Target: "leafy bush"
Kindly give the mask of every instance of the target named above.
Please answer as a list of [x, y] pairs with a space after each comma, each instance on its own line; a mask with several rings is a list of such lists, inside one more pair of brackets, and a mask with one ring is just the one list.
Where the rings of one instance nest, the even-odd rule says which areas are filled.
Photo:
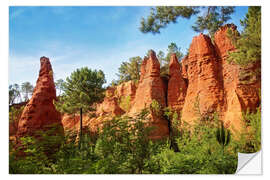
[[161, 114], [161, 106], [157, 100], [153, 99], [150, 105], [150, 107], [151, 111], [155, 113], [155, 115], [160, 116]]
[[244, 153], [253, 153], [259, 151], [261, 148], [261, 111], [259, 107], [256, 112], [252, 112], [248, 111], [243, 113], [244, 124], [243, 126], [244, 132], [239, 133], [237, 136], [239, 138], [235, 138], [233, 141], [235, 150], [236, 148], [237, 150], [238, 151]]
[[131, 104], [130, 100], [131, 102], [131, 97], [129, 96], [123, 96], [119, 98], [121, 99], [120, 100], [119, 104], [120, 108], [121, 108], [126, 112], [128, 112], [130, 109], [131, 105], [130, 102]]

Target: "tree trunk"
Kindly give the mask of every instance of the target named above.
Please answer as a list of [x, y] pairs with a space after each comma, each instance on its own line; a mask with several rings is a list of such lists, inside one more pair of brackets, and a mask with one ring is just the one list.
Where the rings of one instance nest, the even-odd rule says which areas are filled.
[[79, 143], [79, 150], [81, 148], [82, 138], [82, 108], [80, 108], [80, 130]]

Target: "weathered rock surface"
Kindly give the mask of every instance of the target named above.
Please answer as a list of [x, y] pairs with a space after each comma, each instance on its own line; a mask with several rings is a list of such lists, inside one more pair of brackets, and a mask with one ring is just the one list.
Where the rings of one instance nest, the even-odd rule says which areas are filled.
[[50, 129], [52, 125], [58, 128], [57, 134], [63, 135], [63, 127], [61, 121], [61, 116], [59, 112], [55, 108], [53, 101], [56, 100], [56, 92], [53, 77], [53, 73], [51, 65], [49, 59], [45, 57], [41, 57], [40, 62], [41, 66], [40, 67], [39, 76], [31, 98], [24, 109], [18, 125], [17, 136], [22, 137], [20, 136], [34, 135], [38, 131], [44, 131]]
[[[201, 34], [193, 38], [189, 51], [188, 59], [185, 59], [185, 71], [187, 72], [188, 86], [182, 113], [182, 119], [187, 122], [191, 124], [197, 119], [199, 114], [204, 115], [210, 114], [217, 111], [220, 111], [223, 100], [222, 84], [221, 84], [218, 73], [219, 69], [218, 59], [213, 45], [210, 38], [205, 35]], [[197, 103], [198, 107], [195, 107]]]
[[108, 113], [114, 116], [121, 115], [125, 113], [123, 109], [121, 109], [118, 103], [118, 99], [115, 97], [105, 97], [103, 102], [102, 103], [97, 105], [97, 109], [96, 113], [97, 115], [101, 115], [108, 114]]
[[130, 97], [130, 101], [133, 102], [134, 98], [135, 98], [136, 92], [137, 87], [135, 82], [133, 81], [130, 81], [122, 83], [116, 87], [116, 95], [118, 98], [123, 97]]
[[223, 121], [228, 124], [234, 129], [238, 131], [242, 131], [242, 112], [248, 109], [252, 111], [256, 110], [260, 103], [259, 92], [261, 85], [260, 74], [258, 78], [251, 73], [255, 73], [258, 70], [260, 70], [260, 63], [248, 65], [248, 66], [244, 68], [232, 63], [228, 63], [227, 59], [228, 55], [228, 52], [236, 50], [227, 34], [229, 27], [232, 31], [236, 31], [237, 27], [232, 24], [227, 24], [219, 29], [215, 34], [215, 47], [220, 59], [222, 76], [223, 81], [224, 101], [223, 108]]
[[168, 84], [168, 92], [167, 99], [169, 108], [170, 107], [174, 110], [178, 111], [178, 112], [182, 111], [182, 110], [185, 100], [187, 88], [186, 82], [184, 80], [181, 73], [181, 67], [176, 56], [176, 54], [172, 54], [170, 61], [169, 68], [169, 74], [170, 76]]
[[[260, 62], [243, 67], [227, 62], [228, 52], [236, 50], [227, 34], [229, 27], [234, 31], [237, 29], [235, 25], [230, 24], [222, 27], [215, 33], [214, 42], [206, 35], [201, 34], [193, 38], [188, 55], [183, 58], [179, 64], [175, 54], [172, 55], [169, 66], [169, 78], [160, 77], [160, 65], [153, 50], [150, 52], [149, 57], [144, 59], [141, 65], [141, 76], [138, 84], [131, 81], [107, 89], [106, 97], [102, 103], [97, 105], [96, 117], [83, 117], [83, 123], [85, 128], [89, 128], [93, 132], [97, 131], [97, 127], [102, 127], [103, 122], [117, 115], [125, 115], [134, 116], [142, 111], [142, 109], [150, 107], [153, 101], [157, 101], [162, 109], [168, 105], [174, 111], [182, 112], [181, 120], [188, 122], [192, 125], [199, 116], [207, 116], [217, 112], [221, 120], [225, 122], [226, 126], [238, 131], [242, 131], [242, 112], [248, 109], [253, 111], [260, 106], [260, 102], [259, 91], [261, 87], [260, 74], [254, 77], [254, 73], [260, 69]], [[157, 128], [150, 138], [154, 139], [161, 138], [169, 134], [168, 121], [161, 116], [151, 111], [149, 118], [149, 125]], [[72, 120], [74, 118], [70, 116], [62, 118], [64, 126], [68, 129], [73, 127], [78, 128], [79, 116], [72, 122], [67, 123], [68, 119]], [[127, 102], [125, 97], [129, 97]], [[129, 107], [125, 107], [128, 103]]]
[[[130, 111], [129, 114], [132, 115], [140, 113], [144, 108], [148, 108], [154, 100], [158, 102], [161, 107], [165, 107], [166, 105], [166, 95], [164, 91], [164, 87], [163, 82], [160, 76], [160, 65], [158, 59], [157, 59], [154, 51], [149, 52], [149, 59], [145, 58], [142, 63], [141, 68], [141, 75], [137, 90], [136, 91], [136, 95]], [[157, 116], [153, 113], [150, 114], [150, 118], [151, 120], [150, 125], [156, 127], [156, 128], [151, 137], [152, 138], [154, 139], [163, 137], [168, 135], [169, 133], [168, 126], [168, 122], [160, 116]]]

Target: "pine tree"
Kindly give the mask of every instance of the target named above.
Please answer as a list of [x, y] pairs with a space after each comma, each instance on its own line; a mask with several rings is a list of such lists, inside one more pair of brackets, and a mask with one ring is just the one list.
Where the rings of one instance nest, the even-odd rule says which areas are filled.
[[253, 63], [261, 60], [261, 7], [255, 6], [251, 7], [249, 7], [248, 12], [245, 17], [243, 21], [240, 21], [244, 29], [241, 35], [233, 31], [228, 31], [229, 38], [230, 37], [231, 37], [236, 48], [236, 51], [229, 53], [229, 55], [230, 55], [228, 59], [230, 62], [234, 62], [242, 66], [245, 66], [251, 63]]
[[104, 73], [100, 69], [99, 71], [95, 70], [88, 69], [87, 67], [82, 67], [84, 68], [78, 69], [71, 73], [70, 77], [66, 77], [66, 81], [63, 85], [64, 94], [60, 97], [59, 101], [55, 103], [57, 109], [61, 112], [70, 114], [74, 114], [80, 112], [80, 138], [82, 135], [82, 114], [93, 110], [92, 105], [96, 102], [98, 102], [102, 100], [104, 96], [104, 90], [103, 86], [106, 82]]
[[140, 66], [142, 61], [141, 57], [137, 56], [136, 57], [132, 57], [128, 59], [130, 60], [126, 62], [122, 62], [121, 66], [118, 68], [118, 72], [120, 72], [116, 75], [119, 77], [119, 83], [125, 82], [131, 80], [139, 80], [140, 76]]
[[153, 34], [160, 33], [160, 28], [166, 28], [169, 23], [177, 23], [177, 19], [180, 17], [189, 19], [189, 18], [197, 14], [197, 19], [195, 23], [192, 27], [194, 31], [199, 32], [203, 32], [207, 30], [211, 37], [216, 30], [230, 19], [230, 15], [234, 12], [234, 6], [223, 6], [219, 7], [215, 6], [200, 7], [182, 6], [170, 6], [172, 7], [164, 6], [157, 6], [159, 7], [152, 8], [150, 14], [146, 19], [142, 18], [141, 22], [140, 31], [146, 33], [152, 32]]

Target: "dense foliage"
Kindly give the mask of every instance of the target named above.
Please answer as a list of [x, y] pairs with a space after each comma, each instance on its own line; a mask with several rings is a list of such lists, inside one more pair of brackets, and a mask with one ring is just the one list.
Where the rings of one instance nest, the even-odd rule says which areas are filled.
[[122, 62], [119, 68], [118, 69], [118, 73], [117, 75], [119, 78], [118, 82], [120, 83], [125, 82], [131, 80], [138, 81], [140, 77], [140, 68], [142, 61], [141, 57], [137, 56], [138, 57], [132, 57], [126, 62]]
[[[152, 141], [149, 137], [154, 128], [149, 126], [147, 117], [148, 113], [145, 109], [144, 111], [134, 118], [125, 116], [121, 117], [116, 117], [111, 120], [105, 121], [104, 127], [94, 134], [85, 132], [83, 137], [81, 149], [78, 149], [78, 144], [76, 140], [76, 134], [71, 134], [67, 135], [59, 150], [49, 156], [45, 154], [44, 145], [50, 144], [55, 141], [59, 143], [59, 138], [52, 135], [48, 136], [42, 135], [46, 141], [38, 141], [30, 137], [26, 137], [21, 139], [24, 145], [27, 156], [18, 156], [18, 150], [12, 147], [12, 142], [10, 146], [9, 170], [11, 174], [34, 174], [38, 173], [51, 174], [150, 174], [221, 174], [234, 173], [237, 166], [237, 152], [254, 152], [260, 149], [260, 112], [255, 113], [247, 113], [245, 117], [248, 126], [253, 130], [247, 134], [242, 138], [232, 138], [226, 142], [225, 146], [217, 136], [217, 132], [225, 130], [230, 131], [224, 127], [221, 128], [217, 116], [201, 117], [192, 129], [187, 123], [180, 120], [174, 112], [167, 111], [167, 115], [174, 118], [174, 128], [174, 137], [176, 148], [172, 146], [169, 139], [165, 139]], [[253, 131], [258, 132], [249, 138], [245, 138], [252, 135]]]
[[103, 90], [104, 91], [103, 85], [106, 82], [104, 73], [100, 70], [99, 71], [95, 70], [92, 70], [86, 67], [83, 68], [79, 69], [78, 69], [71, 73], [70, 77], [67, 77], [65, 82], [62, 84], [63, 88], [63, 93], [59, 100], [56, 104], [56, 108], [61, 112], [73, 114], [71, 113], [77, 113], [81, 109], [85, 112], [92, 110], [91, 105], [94, 103], [102, 100], [104, 96]]
[[152, 32], [153, 34], [160, 33], [160, 28], [165, 28], [170, 23], [177, 23], [177, 19], [180, 17], [189, 19], [192, 16], [197, 15], [197, 19], [195, 23], [192, 27], [194, 31], [198, 32], [202, 32], [206, 29], [212, 38], [212, 36], [216, 30], [230, 19], [231, 19], [230, 15], [234, 12], [234, 7], [230, 6], [209, 6], [205, 7], [201, 6], [202, 7], [180, 6], [158, 6], [151, 9], [150, 15], [146, 19], [142, 18], [141, 23], [140, 31], [144, 33]]
[[251, 63], [257, 62], [261, 60], [261, 7], [256, 6], [253, 6], [249, 7], [248, 12], [245, 17], [243, 21], [240, 21], [244, 29], [242, 33], [240, 35], [237, 33], [233, 31], [229, 31], [228, 34], [231, 37], [236, 48], [236, 51], [230, 53], [230, 55], [228, 59], [229, 61], [234, 62], [242, 66], [245, 66]]

